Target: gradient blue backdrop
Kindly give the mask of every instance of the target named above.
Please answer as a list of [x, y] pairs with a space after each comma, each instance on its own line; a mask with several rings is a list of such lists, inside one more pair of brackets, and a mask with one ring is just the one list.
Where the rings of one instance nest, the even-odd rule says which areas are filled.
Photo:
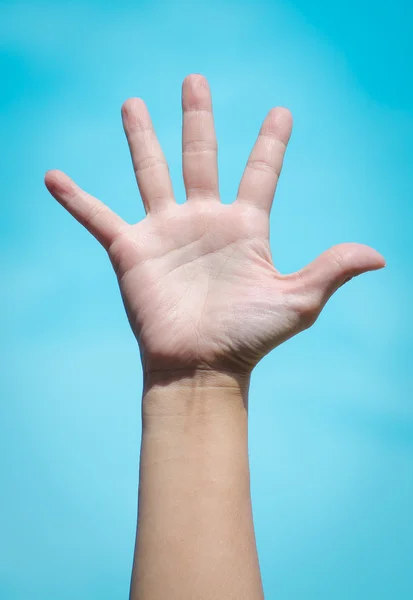
[[0, 6], [0, 107], [2, 291], [0, 299], [2, 323], [0, 431], [0, 594], [1, 600], [107, 600], [127, 598], [135, 532], [140, 428], [141, 370], [137, 346], [129, 329], [111, 265], [96, 241], [54, 201], [42, 184], [45, 170], [59, 167], [128, 220], [139, 220], [143, 215], [120, 119], [120, 105], [132, 95], [146, 100], [170, 165], [177, 194], [183, 201], [180, 158], [180, 83], [192, 71], [206, 75], [212, 88], [220, 153], [221, 188], [224, 201], [232, 201], [247, 157], [265, 113], [276, 104], [290, 107], [296, 123], [271, 217], [271, 243], [277, 267], [283, 272], [294, 271], [337, 242], [356, 241], [372, 245], [387, 258], [387, 269], [361, 276], [339, 290], [314, 326], [270, 354], [254, 372], [250, 405], [250, 446], [254, 516], [264, 584], [268, 600], [411, 600], [413, 596], [413, 550], [412, 261], [413, 57], [411, 1], [351, 0], [341, 4], [325, 0], [218, 2], [145, 1], [137, 2], [3, 2]]

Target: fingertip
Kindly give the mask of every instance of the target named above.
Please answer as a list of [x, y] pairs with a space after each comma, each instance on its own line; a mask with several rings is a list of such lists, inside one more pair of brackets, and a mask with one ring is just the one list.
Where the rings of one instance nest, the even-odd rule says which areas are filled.
[[211, 94], [209, 84], [205, 76], [194, 73], [186, 76], [182, 84], [182, 102], [184, 110], [198, 109], [199, 110], [211, 110]]
[[377, 262], [378, 268], [383, 268], [387, 266], [387, 262], [385, 258], [382, 254], [377, 251], [373, 249], [375, 253], [376, 260]]
[[369, 245], [352, 242], [335, 245], [328, 252], [334, 263], [339, 265], [341, 270], [348, 275], [356, 276], [369, 271], [382, 269], [386, 266], [386, 262], [383, 256], [376, 250]]
[[269, 114], [273, 114], [279, 119], [283, 119], [284, 121], [291, 122], [292, 124], [293, 118], [291, 110], [286, 107], [282, 106], [277, 106], [270, 109]]
[[208, 81], [206, 77], [200, 73], [189, 73], [184, 79], [182, 85], [182, 87], [194, 86], [198, 86], [209, 87]]
[[50, 169], [45, 172], [44, 177], [44, 182], [49, 191], [54, 187], [54, 185], [58, 171], [58, 170], [54, 169]]
[[73, 183], [67, 175], [61, 171], [56, 169], [47, 170], [44, 176], [44, 182], [48, 190], [54, 195], [58, 194], [61, 195], [70, 191], [73, 187]]
[[143, 130], [151, 126], [151, 121], [148, 109], [143, 99], [139, 97], [130, 97], [121, 105], [121, 115], [124, 127], [127, 132], [138, 130]]
[[53, 176], [53, 174], [58, 170], [54, 169], [49, 169], [45, 172], [44, 177], [44, 179], [45, 183], [50, 180]]
[[385, 268], [387, 266], [387, 262], [385, 258], [382, 256], [381, 255], [382, 263], [380, 267], [381, 268]]
[[385, 267], [387, 263], [386, 264], [386, 259], [378, 251], [373, 248], [369, 246], [366, 248], [368, 248], [370, 252], [370, 256], [373, 266], [374, 264], [373, 269], [380, 269]]
[[261, 131], [266, 134], [269, 133], [276, 136], [285, 144], [287, 144], [291, 135], [293, 123], [293, 119], [291, 111], [285, 107], [277, 106], [270, 109], [263, 123]]
[[383, 268], [387, 266], [387, 262], [385, 258], [379, 253], [377, 251], [377, 259], [378, 269]]
[[121, 114], [125, 116], [126, 116], [132, 112], [137, 108], [139, 107], [146, 106], [144, 100], [140, 97], [130, 97], [125, 100], [121, 106]]

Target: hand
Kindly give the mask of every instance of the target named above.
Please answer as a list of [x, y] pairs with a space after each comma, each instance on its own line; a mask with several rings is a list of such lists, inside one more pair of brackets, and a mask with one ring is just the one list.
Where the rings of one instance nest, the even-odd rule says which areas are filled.
[[183, 120], [183, 173], [188, 202], [179, 205], [175, 202], [167, 165], [143, 101], [135, 98], [127, 100], [122, 107], [122, 119], [140, 192], [147, 215], [140, 223], [129, 225], [102, 203], [82, 190], [64, 173], [55, 170], [46, 172], [45, 184], [52, 195], [97, 238], [107, 251], [116, 273], [130, 325], [139, 343], [145, 373], [187, 369], [221, 369], [248, 374], [258, 361], [273, 348], [314, 323], [328, 299], [348, 278], [385, 266], [384, 258], [373, 249], [362, 244], [348, 243], [332, 247], [307, 266], [293, 274], [281, 275], [273, 265], [269, 243], [269, 214], [292, 125], [290, 112], [283, 108], [272, 109], [265, 119], [241, 180], [236, 200], [227, 206], [219, 201], [216, 139], [214, 129], [210, 91], [206, 79], [198, 75], [190, 75], [184, 80], [182, 92]]

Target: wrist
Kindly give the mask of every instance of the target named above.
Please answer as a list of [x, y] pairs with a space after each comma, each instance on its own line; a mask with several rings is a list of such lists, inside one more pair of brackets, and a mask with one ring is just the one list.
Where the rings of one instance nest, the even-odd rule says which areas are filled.
[[154, 371], [144, 374], [142, 410], [142, 419], [169, 418], [174, 417], [198, 420], [200, 416], [210, 416], [227, 414], [232, 410], [239, 410], [248, 411], [248, 393], [250, 381], [250, 373], [242, 373], [213, 369], [175, 369], [168, 371]]

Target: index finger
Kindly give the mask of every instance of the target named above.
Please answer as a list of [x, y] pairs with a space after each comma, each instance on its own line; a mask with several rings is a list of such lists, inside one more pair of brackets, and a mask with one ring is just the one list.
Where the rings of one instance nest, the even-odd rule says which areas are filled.
[[250, 203], [269, 212], [271, 208], [285, 153], [292, 129], [292, 117], [289, 109], [278, 107], [271, 110], [264, 121], [255, 144], [249, 158], [240, 183], [236, 201]]

